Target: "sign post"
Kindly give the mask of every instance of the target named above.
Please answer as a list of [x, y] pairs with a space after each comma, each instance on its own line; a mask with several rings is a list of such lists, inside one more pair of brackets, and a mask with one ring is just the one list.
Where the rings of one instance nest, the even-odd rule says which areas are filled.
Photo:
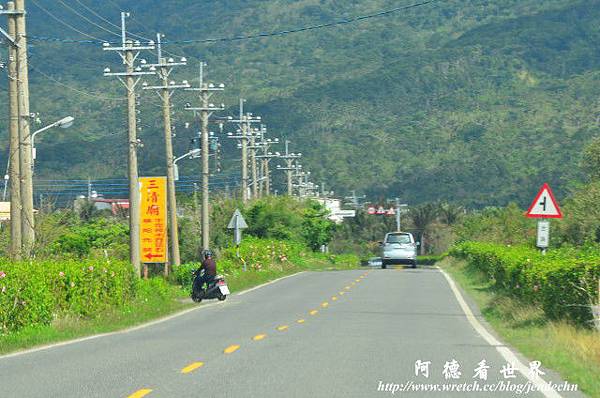
[[[236, 209], [229, 223], [227, 229], [234, 229], [234, 242], [236, 246], [236, 254], [239, 259], [240, 257], [240, 246], [242, 239], [242, 230], [248, 228], [248, 226], [241, 213], [239, 209]], [[246, 264], [243, 260], [244, 271], [246, 271]]]
[[[140, 235], [141, 251], [140, 255], [143, 263], [165, 263], [165, 275], [168, 275], [167, 243], [168, 243], [166, 223], [167, 207], [166, 182], [166, 177], [140, 177], [139, 183], [141, 198]], [[145, 276], [147, 277], [147, 267], [145, 264], [144, 269]]]
[[540, 219], [537, 226], [537, 245], [541, 250], [544, 255], [549, 246], [550, 234], [550, 218], [562, 218], [562, 214], [559, 206], [548, 184], [546, 182], [542, 187], [527, 211], [526, 216], [529, 218], [536, 218]]

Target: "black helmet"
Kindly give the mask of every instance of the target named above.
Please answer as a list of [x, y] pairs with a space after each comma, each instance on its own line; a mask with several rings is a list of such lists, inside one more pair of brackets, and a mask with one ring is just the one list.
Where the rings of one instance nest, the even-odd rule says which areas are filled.
[[212, 250], [208, 249], [204, 251], [204, 255], [205, 259], [213, 256]]

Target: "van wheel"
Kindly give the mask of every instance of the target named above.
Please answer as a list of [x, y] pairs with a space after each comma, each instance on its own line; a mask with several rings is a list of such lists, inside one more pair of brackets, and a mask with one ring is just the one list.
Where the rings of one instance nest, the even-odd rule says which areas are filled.
[[220, 293], [219, 294], [217, 298], [220, 301], [224, 301], [226, 299], [226, 295], [224, 295]]
[[412, 263], [412, 267], [413, 269], [417, 268], [417, 262], [415, 261], [413, 262]]

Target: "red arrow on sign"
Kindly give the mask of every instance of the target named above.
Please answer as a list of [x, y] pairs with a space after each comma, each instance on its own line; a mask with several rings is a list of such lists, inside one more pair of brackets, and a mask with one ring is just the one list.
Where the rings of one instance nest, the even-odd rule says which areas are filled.
[[148, 260], [152, 260], [154, 258], [160, 258], [164, 256], [160, 255], [156, 255], [149, 253], [146, 255], [145, 256]]

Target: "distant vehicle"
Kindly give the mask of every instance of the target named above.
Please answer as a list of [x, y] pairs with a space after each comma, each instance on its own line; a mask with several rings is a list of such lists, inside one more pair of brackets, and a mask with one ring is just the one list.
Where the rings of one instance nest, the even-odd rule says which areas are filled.
[[387, 268], [387, 265], [394, 264], [408, 264], [415, 268], [417, 267], [417, 244], [412, 234], [403, 232], [387, 233], [383, 242], [381, 242], [382, 258], [381, 268], [383, 269]]

